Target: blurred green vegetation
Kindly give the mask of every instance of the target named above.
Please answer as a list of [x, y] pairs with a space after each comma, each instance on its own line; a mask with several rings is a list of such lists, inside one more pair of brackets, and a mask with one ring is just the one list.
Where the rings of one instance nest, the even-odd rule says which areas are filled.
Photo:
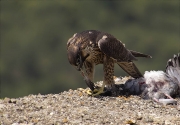
[[[0, 3], [1, 8], [0, 15], [1, 28], [0, 29], [1, 54], [0, 63], [1, 67], [0, 72], [1, 72], [0, 97], [19, 97], [31, 94], [37, 94], [58, 93], [62, 91], [79, 87], [86, 87], [83, 78], [78, 71], [68, 63], [66, 52], [66, 45], [67, 41], [74, 33], [84, 31], [82, 30], [94, 29], [110, 33], [125, 43], [127, 48], [152, 55], [152, 59], [139, 58], [139, 61], [135, 62], [137, 66], [142, 73], [147, 70], [164, 70], [167, 60], [180, 51], [180, 0], [174, 0], [156, 1], [150, 0], [138, 1], [134, 0], [114, 1], [88, 1], [42, 0], [34, 1], [36, 0], [1, 0]], [[96, 67], [95, 81], [103, 79], [102, 64]], [[127, 75], [122, 69], [116, 66], [115, 75], [118, 76], [122, 76]]]

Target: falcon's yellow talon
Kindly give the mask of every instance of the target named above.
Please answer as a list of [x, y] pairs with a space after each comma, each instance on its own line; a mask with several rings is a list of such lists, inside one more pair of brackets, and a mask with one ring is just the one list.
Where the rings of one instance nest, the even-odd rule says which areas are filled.
[[96, 96], [101, 94], [104, 93], [104, 88], [100, 88], [98, 89], [94, 89], [93, 91], [91, 90], [87, 90], [86, 93], [91, 96]]
[[92, 96], [96, 96], [101, 94], [104, 93], [104, 87], [99, 88], [101, 89], [95, 89], [93, 92]]
[[93, 91], [91, 90], [87, 90], [86, 93], [91, 96], [96, 96], [101, 94], [105, 92], [104, 91], [105, 84], [103, 84], [102, 87], [94, 89]]
[[90, 90], [88, 90], [85, 92], [89, 95], [92, 95], [94, 93]]
[[93, 93], [97, 93], [99, 90], [98, 89], [94, 89], [93, 92]]

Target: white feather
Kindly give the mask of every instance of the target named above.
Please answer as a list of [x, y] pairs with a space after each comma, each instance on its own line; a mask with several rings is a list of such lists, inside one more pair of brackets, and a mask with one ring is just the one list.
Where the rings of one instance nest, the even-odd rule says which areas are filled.
[[167, 80], [166, 74], [162, 71], [145, 71], [144, 77], [146, 82], [146, 84], [151, 84], [153, 82], [165, 82], [163, 81]]

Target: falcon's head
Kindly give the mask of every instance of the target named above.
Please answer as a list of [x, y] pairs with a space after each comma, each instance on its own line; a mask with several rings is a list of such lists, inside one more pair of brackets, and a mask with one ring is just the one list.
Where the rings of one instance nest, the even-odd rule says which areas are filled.
[[67, 50], [68, 58], [70, 64], [76, 66], [78, 71], [80, 71], [86, 58], [89, 56], [87, 55], [88, 56], [83, 56], [82, 52], [80, 48], [80, 47], [73, 45], [74, 46], [69, 46]]
[[79, 71], [82, 66], [81, 62], [82, 64], [81, 59], [81, 53], [79, 47], [75, 46], [69, 46], [67, 50], [68, 58], [70, 64], [76, 66]]
[[87, 58], [87, 56], [83, 56], [81, 46], [80, 48], [79, 44], [75, 44], [79, 42], [80, 42], [78, 38], [76, 37], [77, 33], [75, 34], [68, 40], [67, 45], [67, 51], [68, 59], [70, 64], [73, 65], [77, 67], [77, 71], [78, 70], [80, 71], [86, 58]]

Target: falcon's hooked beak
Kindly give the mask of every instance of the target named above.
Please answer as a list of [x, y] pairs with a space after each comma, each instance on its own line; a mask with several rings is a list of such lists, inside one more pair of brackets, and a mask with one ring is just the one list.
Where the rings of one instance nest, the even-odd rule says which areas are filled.
[[82, 68], [83, 64], [82, 56], [80, 54], [79, 57], [77, 60], [77, 69], [79, 72]]
[[77, 60], [80, 60], [76, 63], [78, 63], [77, 68], [78, 71], [82, 71], [81, 70], [83, 66], [83, 64], [86, 59], [89, 55], [88, 53], [84, 58], [81, 53], [80, 55], [79, 53], [79, 59]]

